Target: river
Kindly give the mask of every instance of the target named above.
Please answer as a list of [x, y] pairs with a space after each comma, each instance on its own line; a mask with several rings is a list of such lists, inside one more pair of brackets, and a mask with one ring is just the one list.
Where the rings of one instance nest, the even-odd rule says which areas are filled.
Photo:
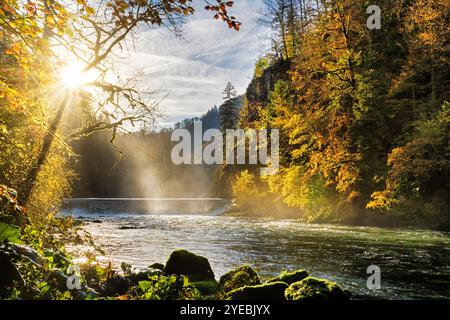
[[[84, 228], [92, 234], [97, 244], [105, 250], [105, 256], [98, 258], [105, 262], [110, 261], [117, 266], [123, 261], [140, 268], [144, 268], [155, 262], [164, 263], [173, 250], [182, 248], [207, 257], [213, 269], [217, 279], [226, 272], [243, 264], [247, 264], [255, 268], [263, 279], [273, 276], [284, 270], [305, 269], [315, 276], [326, 278], [337, 282], [352, 292], [355, 298], [369, 299], [374, 298], [403, 299], [450, 298], [450, 234], [432, 231], [327, 225], [306, 224], [293, 220], [279, 220], [255, 218], [246, 218], [211, 215], [175, 214], [142, 215], [132, 214], [83, 213], [77, 212], [76, 217], [87, 220]], [[367, 269], [371, 264], [381, 268], [381, 289], [371, 290], [367, 288]]]

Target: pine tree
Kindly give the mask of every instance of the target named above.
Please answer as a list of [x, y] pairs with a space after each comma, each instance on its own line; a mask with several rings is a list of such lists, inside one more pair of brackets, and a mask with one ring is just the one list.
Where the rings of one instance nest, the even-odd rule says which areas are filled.
[[228, 82], [225, 88], [222, 92], [224, 95], [224, 100], [228, 100], [232, 98], [236, 97], [236, 91], [234, 85], [230, 82]]
[[224, 103], [220, 106], [219, 111], [219, 115], [220, 129], [225, 134], [227, 129], [235, 129], [238, 127], [240, 116], [241, 100], [238, 96], [237, 98], [235, 88], [230, 82], [228, 82], [223, 92], [224, 96]]

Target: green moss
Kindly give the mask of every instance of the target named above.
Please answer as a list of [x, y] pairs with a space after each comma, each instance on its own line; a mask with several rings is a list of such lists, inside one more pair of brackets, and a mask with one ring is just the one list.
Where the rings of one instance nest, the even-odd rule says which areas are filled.
[[244, 286], [248, 286], [259, 285], [260, 281], [257, 274], [255, 270], [248, 266], [242, 266], [229, 272], [225, 274], [220, 278], [219, 283], [223, 291], [228, 292], [240, 288]]
[[174, 274], [175, 275], [185, 275], [192, 281], [214, 281], [214, 274], [208, 261], [205, 257], [194, 254], [185, 250], [177, 250], [172, 252], [164, 268], [164, 273], [168, 275]]
[[334, 282], [324, 279], [320, 279], [312, 277], [308, 277], [300, 281], [292, 284], [291, 284], [285, 293], [286, 299], [291, 300], [314, 301], [327, 301], [348, 300], [351, 294], [346, 290], [342, 289], [339, 285]]
[[289, 285], [302, 280], [308, 277], [308, 272], [304, 270], [296, 270], [292, 272], [284, 271], [278, 276], [274, 278], [268, 280], [267, 283], [277, 282], [279, 281], [287, 283]]
[[212, 296], [217, 294], [220, 290], [220, 285], [215, 281], [202, 281], [198, 282], [194, 282], [192, 283], [200, 292], [203, 296]]
[[281, 282], [274, 282], [260, 285], [252, 286], [246, 286], [232, 291], [227, 294], [226, 298], [230, 300], [285, 300], [285, 291], [288, 287], [287, 283]]

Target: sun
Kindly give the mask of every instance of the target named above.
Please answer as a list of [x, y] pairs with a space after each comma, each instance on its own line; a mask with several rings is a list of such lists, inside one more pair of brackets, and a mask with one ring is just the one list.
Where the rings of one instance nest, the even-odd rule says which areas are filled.
[[87, 74], [83, 72], [83, 64], [79, 63], [72, 63], [74, 64], [69, 64], [63, 67], [61, 71], [60, 78], [61, 76], [61, 81], [64, 85], [65, 86], [69, 88], [76, 88], [80, 87], [84, 84], [85, 84], [89, 81], [88, 77], [89, 78]]

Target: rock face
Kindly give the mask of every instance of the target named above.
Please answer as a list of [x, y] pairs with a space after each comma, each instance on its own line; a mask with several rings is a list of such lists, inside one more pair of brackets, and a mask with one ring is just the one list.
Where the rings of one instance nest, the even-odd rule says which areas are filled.
[[289, 78], [288, 72], [290, 69], [290, 61], [282, 61], [266, 69], [263, 73], [261, 77], [253, 78], [246, 91], [245, 97], [249, 105], [250, 120], [255, 120], [252, 118], [257, 116], [252, 114], [257, 112], [257, 108], [266, 106], [269, 101], [269, 96], [275, 87], [275, 83], [279, 80], [288, 80]]
[[256, 272], [251, 267], [247, 266], [242, 266], [225, 274], [220, 278], [219, 283], [221, 288], [224, 292], [228, 292], [245, 286], [250, 286], [259, 285], [260, 281]]
[[274, 278], [268, 280], [267, 283], [277, 282], [279, 281], [287, 283], [289, 285], [302, 280], [308, 277], [308, 272], [304, 270], [295, 270], [297, 271], [289, 272], [285, 271], [283, 272], [278, 276]]
[[274, 282], [260, 285], [252, 286], [245, 286], [241, 288], [232, 291], [227, 294], [226, 298], [232, 300], [285, 300], [285, 291], [288, 287], [287, 283], [281, 282]]
[[289, 71], [291, 68], [291, 63], [289, 59], [284, 61], [279, 61], [268, 68], [258, 77], [254, 77], [248, 86], [245, 95], [245, 102], [242, 110], [240, 123], [242, 128], [248, 126], [253, 127], [254, 122], [260, 119], [260, 110], [266, 109], [270, 100], [270, 94], [274, 89], [276, 83], [280, 80], [289, 81]]
[[170, 256], [164, 268], [164, 273], [170, 275], [170, 274], [179, 275], [184, 275], [188, 277], [191, 281], [214, 281], [214, 274], [208, 261], [205, 257], [199, 256], [185, 250], [175, 250]]
[[320, 279], [312, 277], [308, 277], [300, 281], [291, 284], [285, 293], [286, 299], [290, 300], [313, 301], [344, 301], [350, 299], [350, 293], [346, 290], [342, 289], [339, 285], [333, 282], [324, 279]]

